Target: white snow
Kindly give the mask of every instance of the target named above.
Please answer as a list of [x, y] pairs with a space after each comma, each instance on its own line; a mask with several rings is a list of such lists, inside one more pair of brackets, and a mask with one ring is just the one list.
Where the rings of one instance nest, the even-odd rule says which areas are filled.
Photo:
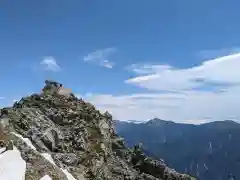
[[56, 166], [56, 165], [53, 159], [50, 154], [46, 153], [41, 153], [42, 156], [46, 159], [52, 164]]
[[0, 148], [0, 154], [6, 150], [6, 148]]
[[19, 151], [15, 146], [13, 150], [9, 150], [0, 155], [0, 179], [3, 180], [25, 180], [26, 164], [26, 162], [22, 159], [20, 151]]
[[[0, 155], [0, 180], [25, 180], [26, 164], [26, 162], [22, 159], [21, 154], [15, 146], [14, 149], [15, 150], [12, 150], [4, 152], [5, 148], [0, 148], [0, 153], [3, 152], [5, 153], [1, 154]], [[32, 143], [28, 138], [23, 138], [23, 136], [14, 132], [11, 132], [11, 133], [20, 138], [31, 148], [34, 150], [36, 150], [36, 149]], [[41, 153], [42, 156], [52, 164], [56, 166], [56, 165], [53, 159], [50, 154], [46, 153]], [[69, 173], [67, 169], [64, 169], [60, 168], [62, 171], [66, 176], [68, 180], [77, 180], [77, 179], [73, 177], [71, 173]], [[53, 180], [47, 175], [46, 175], [39, 180]], [[13, 171], [14, 169], [14, 173], [12, 173]], [[82, 179], [85, 180], [85, 178]]]
[[[23, 136], [14, 132], [11, 132], [15, 135], [20, 138], [30, 147], [34, 150], [36, 150], [36, 149], [33, 145], [31, 141], [27, 138], [23, 138]], [[41, 153], [42, 156], [46, 159], [52, 164], [56, 166], [56, 165], [53, 159], [50, 154], [46, 153]], [[76, 180], [66, 169], [62, 169], [61, 167], [61, 169], [68, 179], [69, 180]], [[43, 180], [48, 180], [48, 179], [40, 179]], [[47, 178], [47, 177], [44, 176], [44, 177]], [[51, 177], [49, 177], [48, 175], [49, 179]], [[0, 180], [2, 180], [1, 177]]]
[[[52, 164], [56, 166], [56, 165], [53, 159], [50, 154], [46, 153], [41, 153], [42, 156], [46, 159]], [[68, 180], [78, 180], [74, 178], [67, 170], [68, 169], [64, 169], [60, 168], [62, 171], [66, 176]]]
[[52, 178], [47, 175], [46, 175], [39, 180], [52, 180]]
[[68, 180], [78, 180], [76, 179], [65, 169], [62, 169], [61, 167], [61, 169], [66, 176]]
[[11, 132], [11, 133], [20, 138], [31, 148], [34, 150], [36, 150], [36, 149], [32, 143], [28, 138], [23, 138], [23, 136], [14, 132]]

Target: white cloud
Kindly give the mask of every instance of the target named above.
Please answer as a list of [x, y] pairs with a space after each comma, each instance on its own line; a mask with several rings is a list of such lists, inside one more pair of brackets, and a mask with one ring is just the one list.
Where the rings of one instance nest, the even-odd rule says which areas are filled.
[[172, 68], [168, 65], [159, 65], [141, 64], [143, 65], [139, 64], [133, 64], [125, 68], [129, 71], [131, 71], [137, 74], [146, 74], [155, 73], [156, 71], [168, 69]]
[[56, 60], [52, 57], [46, 57], [42, 60], [41, 65], [44, 66], [44, 69], [49, 71], [53, 71], [56, 72], [61, 70], [60, 66], [57, 64]]
[[[190, 91], [186, 94], [178, 94], [174, 93], [162, 94], [158, 93], [154, 94], [138, 94], [115, 96], [107, 94], [103, 95], [93, 95], [89, 97], [82, 96], [84, 100], [89, 101], [96, 105], [100, 110], [104, 111], [106, 110], [110, 111], [115, 119], [124, 120], [134, 120], [145, 121], [155, 117], [168, 120], [172, 120], [176, 122], [190, 123], [199, 124], [205, 122], [209, 122], [215, 120], [224, 120], [229, 119], [236, 120], [240, 120], [240, 113], [239, 108], [240, 96], [232, 93], [232, 92], [215, 93], [209, 92], [204, 92]], [[236, 88], [234, 92], [240, 92], [240, 88]]]
[[[166, 65], [157, 65], [133, 66], [133, 70], [137, 75], [136, 77], [126, 80], [127, 84], [132, 84], [150, 90], [155, 90], [155, 93], [135, 94], [131, 94], [116, 96], [107, 94], [103, 95], [99, 95], [83, 96], [83, 98], [91, 102], [101, 109], [110, 111], [115, 119], [126, 120], [147, 120], [156, 117], [177, 122], [190, 123], [198, 124], [215, 120], [222, 120], [231, 119], [240, 122], [240, 113], [239, 109], [240, 103], [240, 74], [239, 70], [240, 64], [240, 54], [235, 54], [206, 61], [198, 66], [184, 69], [179, 69]], [[208, 89], [212, 86], [215, 86], [214, 83], [224, 84], [228, 84], [232, 86], [221, 85], [223, 86], [216, 86], [217, 91], [212, 91]], [[196, 89], [205, 85], [208, 82], [205, 91]]]
[[113, 62], [109, 62], [108, 60], [103, 60], [103, 63], [102, 61], [100, 65], [106, 68], [113, 68], [114, 64]]
[[[174, 91], [189, 90], [203, 86], [206, 82], [217, 83], [237, 84], [240, 83], [240, 74], [238, 68], [240, 65], [240, 53], [238, 54], [230, 55], [207, 61], [203, 62], [201, 65], [189, 68], [183, 69], [179, 69], [166, 65], [152, 66], [152, 68], [148, 67], [152, 72], [146, 75], [142, 75], [129, 79], [124, 82], [135, 85], [152, 90], [165, 90]], [[143, 71], [147, 68], [144, 65], [138, 72], [141, 70]], [[133, 71], [137, 71], [134, 68]]]
[[94, 52], [92, 52], [83, 58], [85, 62], [94, 63], [106, 68], [114, 68], [112, 67], [116, 64], [110, 61], [109, 60], [110, 55], [116, 51], [116, 49], [114, 48], [105, 48], [107, 49], [98, 50]]
[[0, 100], [4, 100], [6, 98], [4, 97], [0, 97]]

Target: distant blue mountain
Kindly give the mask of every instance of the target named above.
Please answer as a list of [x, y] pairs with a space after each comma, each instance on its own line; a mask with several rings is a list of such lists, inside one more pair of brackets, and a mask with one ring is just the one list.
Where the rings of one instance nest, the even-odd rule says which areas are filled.
[[200, 125], [184, 124], [176, 123], [155, 118], [149, 121], [142, 123], [134, 123], [130, 122], [114, 121], [115, 129], [120, 136], [124, 137], [125, 141], [129, 147], [141, 142], [143, 144], [146, 151], [145, 153], [151, 156], [163, 158], [168, 165], [176, 168], [177, 171], [186, 172], [198, 177], [201, 180], [229, 180], [229, 174], [233, 174], [236, 180], [240, 180], [240, 124], [230, 120], [213, 122]]

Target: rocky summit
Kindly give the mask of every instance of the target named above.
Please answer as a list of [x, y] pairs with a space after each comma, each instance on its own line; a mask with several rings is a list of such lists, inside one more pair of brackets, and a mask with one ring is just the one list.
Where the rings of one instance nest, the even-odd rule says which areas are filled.
[[125, 145], [123, 139], [118, 136], [114, 131], [112, 124], [112, 116], [108, 112], [102, 113], [91, 104], [86, 102], [74, 96], [68, 89], [64, 88], [62, 84], [51, 81], [46, 81], [42, 92], [23, 98], [11, 107], [1, 109], [0, 120], [0, 180], [66, 180], [194, 180], [189, 175], [181, 174], [168, 167], [162, 160], [155, 160], [145, 155], [142, 151], [139, 144], [132, 149], [128, 149]]

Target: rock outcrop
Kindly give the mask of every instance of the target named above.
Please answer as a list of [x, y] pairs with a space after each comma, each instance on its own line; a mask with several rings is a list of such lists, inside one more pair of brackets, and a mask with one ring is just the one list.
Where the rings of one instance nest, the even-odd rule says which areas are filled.
[[39, 180], [44, 177], [49, 177], [53, 180], [193, 180], [190, 176], [178, 173], [167, 167], [163, 161], [152, 159], [144, 155], [138, 145], [133, 149], [128, 149], [125, 145], [123, 139], [116, 134], [112, 126], [112, 116], [107, 112], [103, 114], [98, 111], [93, 105], [75, 97], [72, 93], [61, 93], [62, 84], [46, 80], [46, 84], [41, 93], [22, 98], [19, 102], [17, 102], [10, 108], [5, 108], [1, 109], [0, 120], [0, 149], [6, 147], [1, 153], [0, 156], [16, 147], [21, 152], [21, 156], [26, 163], [25, 180]]

